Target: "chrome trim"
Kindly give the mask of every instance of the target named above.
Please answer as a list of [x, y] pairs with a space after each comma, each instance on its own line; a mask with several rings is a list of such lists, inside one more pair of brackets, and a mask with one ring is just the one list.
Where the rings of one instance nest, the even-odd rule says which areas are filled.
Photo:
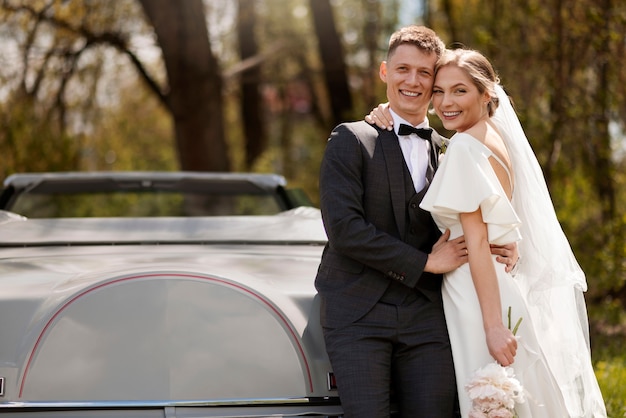
[[5, 379], [4, 377], [0, 377], [0, 396], [4, 396], [4, 389]]
[[14, 408], [0, 408], [0, 415], [5, 413], [12, 417], [37, 418], [48, 418], [53, 414], [67, 418], [83, 418], [87, 417], [102, 418], [126, 418], [130, 416], [141, 416], [147, 418], [174, 418], [180, 416], [191, 418], [232, 418], [253, 417], [262, 418], [297, 417], [338, 418], [343, 417], [343, 410], [337, 397], [323, 397], [325, 398], [279, 400], [275, 399], [251, 400], [236, 400], [229, 404], [219, 401], [202, 401], [160, 402], [156, 401], [148, 402], [129, 401], [119, 402], [16, 402], [6, 405]]
[[335, 377], [333, 372], [328, 372], [327, 375], [327, 389], [330, 391], [337, 391], [338, 389], [336, 383]]
[[141, 401], [35, 401], [13, 402], [0, 403], [0, 408], [102, 408], [173, 407], [212, 407], [267, 406], [277, 405], [286, 406], [301, 406], [309, 404], [318, 406], [321, 405], [339, 405], [339, 397], [321, 397], [319, 398], [286, 398], [238, 399], [200, 400]]

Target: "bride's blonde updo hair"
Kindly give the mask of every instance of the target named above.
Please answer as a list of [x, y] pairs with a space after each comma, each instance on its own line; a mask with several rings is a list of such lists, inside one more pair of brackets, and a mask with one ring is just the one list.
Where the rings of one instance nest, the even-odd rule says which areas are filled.
[[492, 117], [498, 107], [499, 103], [495, 90], [495, 86], [499, 83], [499, 78], [487, 58], [477, 51], [468, 49], [455, 49], [451, 50], [446, 50], [436, 65], [435, 72], [441, 67], [453, 65], [465, 71], [478, 89], [481, 94], [486, 92], [490, 95], [490, 100], [487, 104], [489, 116]]

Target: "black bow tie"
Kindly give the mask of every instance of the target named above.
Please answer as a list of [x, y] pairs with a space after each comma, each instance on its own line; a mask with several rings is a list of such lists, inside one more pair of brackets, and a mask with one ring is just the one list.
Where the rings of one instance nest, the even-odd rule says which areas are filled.
[[405, 124], [400, 124], [398, 132], [398, 135], [409, 135], [415, 133], [420, 137], [426, 140], [430, 140], [431, 138], [432, 129], [430, 128], [422, 129], [424, 128], [416, 128], [412, 126]]

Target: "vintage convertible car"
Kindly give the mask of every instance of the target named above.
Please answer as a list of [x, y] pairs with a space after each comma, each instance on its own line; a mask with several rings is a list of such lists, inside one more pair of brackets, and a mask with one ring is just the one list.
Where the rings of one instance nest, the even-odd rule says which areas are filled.
[[28, 218], [12, 212], [0, 211], [0, 414], [9, 417], [229, 417], [340, 416], [342, 412], [322, 339], [318, 315], [319, 308], [313, 281], [326, 237], [317, 208], [298, 207], [274, 215], [236, 216], [103, 217]]

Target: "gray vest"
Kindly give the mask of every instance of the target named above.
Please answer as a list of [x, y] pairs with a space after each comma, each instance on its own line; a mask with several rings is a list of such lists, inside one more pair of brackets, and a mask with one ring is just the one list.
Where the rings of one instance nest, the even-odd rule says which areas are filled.
[[[401, 232], [404, 241], [423, 252], [430, 253], [433, 245], [441, 234], [429, 212], [421, 209], [419, 205], [425, 194], [434, 175], [434, 170], [436, 166], [435, 149], [431, 153], [431, 157], [426, 176], [428, 180], [426, 186], [417, 194], [415, 190], [408, 168], [404, 163], [405, 204], [406, 230]], [[441, 290], [442, 275], [437, 275], [430, 273], [423, 273], [415, 289], [411, 289], [395, 281], [391, 281], [380, 302], [398, 305], [411, 302], [417, 298], [416, 291], [422, 292], [430, 299], [441, 297]]]

